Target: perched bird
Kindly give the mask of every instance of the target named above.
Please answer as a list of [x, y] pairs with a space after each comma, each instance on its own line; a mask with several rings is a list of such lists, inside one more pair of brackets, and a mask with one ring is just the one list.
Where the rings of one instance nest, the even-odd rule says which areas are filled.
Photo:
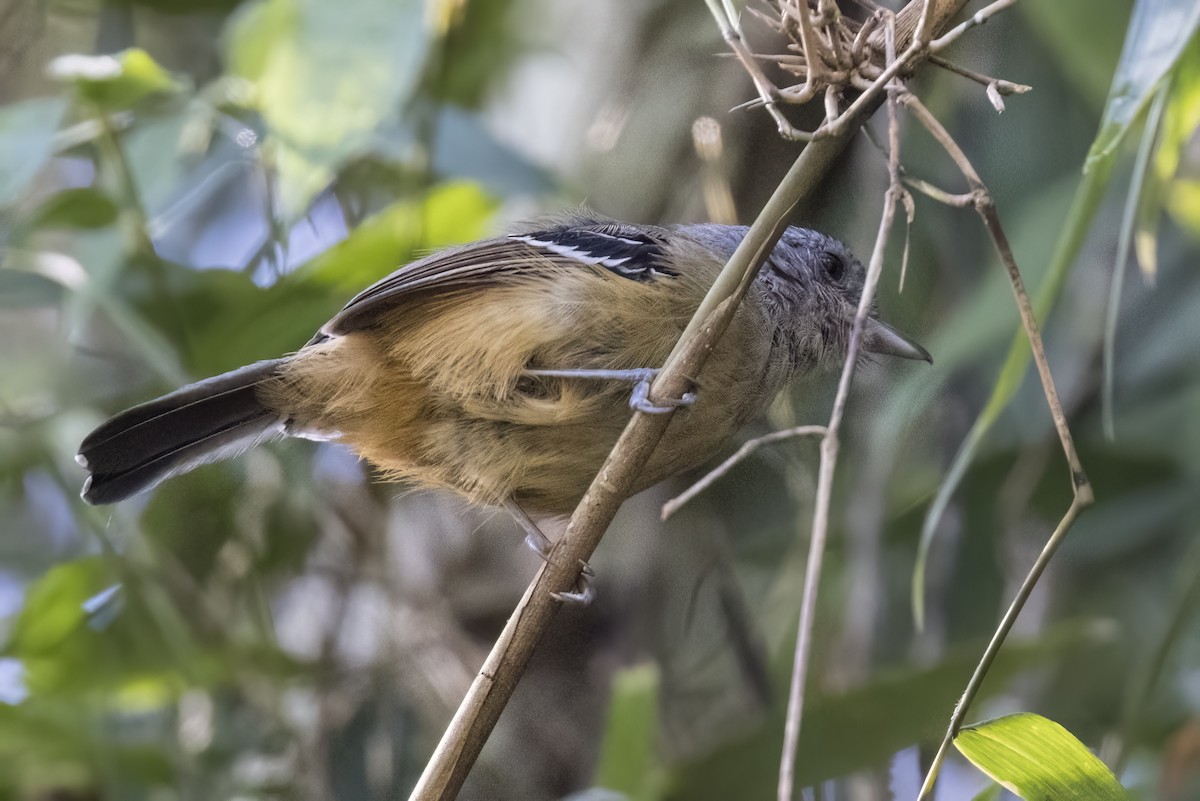
[[[81, 495], [91, 504], [113, 503], [205, 462], [228, 457], [273, 437], [294, 436], [342, 442], [391, 478], [453, 491], [474, 503], [506, 506], [530, 532], [531, 519], [568, 514], [585, 492], [634, 409], [658, 410], [645, 396], [652, 370], [663, 363], [715, 278], [748, 229], [714, 224], [653, 227], [578, 215], [536, 224], [516, 233], [442, 251], [405, 266], [358, 294], [299, 351], [196, 383], [118, 414], [97, 428], [82, 443], [76, 461], [90, 472]], [[637, 491], [711, 459], [749, 417], [761, 411], [789, 379], [842, 363], [866, 271], [840, 242], [815, 231], [791, 226], [782, 236], [703, 370], [694, 377], [695, 396], [675, 400], [681, 407], [637, 482]], [[863, 344], [868, 352], [929, 360], [926, 350], [871, 315]]]

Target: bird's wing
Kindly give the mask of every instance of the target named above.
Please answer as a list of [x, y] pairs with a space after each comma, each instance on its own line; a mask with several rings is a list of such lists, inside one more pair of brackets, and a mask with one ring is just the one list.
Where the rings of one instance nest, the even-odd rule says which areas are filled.
[[393, 309], [417, 293], [442, 293], [542, 276], [549, 278], [554, 270], [589, 268], [601, 268], [633, 281], [648, 282], [676, 275], [663, 261], [666, 229], [633, 226], [614, 222], [569, 222], [445, 250], [405, 266], [367, 288], [354, 298], [322, 328], [316, 340], [340, 335], [371, 326], [381, 313]]

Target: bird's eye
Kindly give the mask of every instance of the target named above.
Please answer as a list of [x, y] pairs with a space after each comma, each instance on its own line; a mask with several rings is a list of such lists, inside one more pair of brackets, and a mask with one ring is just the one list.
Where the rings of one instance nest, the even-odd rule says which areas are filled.
[[841, 280], [845, 272], [845, 264], [843, 259], [836, 254], [829, 252], [823, 252], [820, 258], [821, 265], [827, 277], [831, 280], [836, 282]]

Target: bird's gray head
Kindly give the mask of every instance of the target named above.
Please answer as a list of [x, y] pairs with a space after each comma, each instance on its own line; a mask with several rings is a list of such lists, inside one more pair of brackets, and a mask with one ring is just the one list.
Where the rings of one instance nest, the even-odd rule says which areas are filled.
[[[764, 288], [768, 309], [775, 318], [794, 370], [817, 366], [836, 366], [845, 359], [853, 321], [865, 281], [866, 269], [845, 245], [833, 238], [813, 230], [792, 226], [787, 228], [758, 274], [756, 282]], [[864, 333], [862, 347], [866, 352], [932, 361], [927, 351], [918, 344], [878, 319], [874, 305]], [[749, 229], [745, 227], [708, 224], [687, 227], [687, 233], [715, 250], [728, 260]]]

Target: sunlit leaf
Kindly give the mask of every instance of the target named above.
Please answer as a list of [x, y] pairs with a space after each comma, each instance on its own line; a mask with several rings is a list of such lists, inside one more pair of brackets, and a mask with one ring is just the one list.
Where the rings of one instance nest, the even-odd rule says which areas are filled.
[[1164, 186], [1166, 208], [1177, 221], [1200, 237], [1200, 167], [1195, 156], [1190, 157], [1191, 169], [1180, 168], [1187, 162], [1190, 143], [1194, 142], [1200, 125], [1200, 34], [1196, 35], [1194, 43], [1180, 62], [1170, 89], [1158, 150], [1155, 156], [1155, 173]]
[[52, 569], [30, 589], [10, 641], [9, 652], [22, 659], [51, 653], [68, 637], [86, 623], [88, 614], [84, 606], [88, 599], [112, 585], [112, 575], [101, 560], [93, 558], [60, 564]]
[[[28, 798], [94, 798], [93, 789], [98, 780], [96, 767], [102, 765], [105, 770], [120, 775], [128, 787], [135, 782], [151, 785], [168, 785], [175, 779], [169, 754], [160, 747], [164, 726], [141, 724], [139, 742], [129, 742], [130, 727], [119, 725], [123, 722], [117, 713], [107, 717], [93, 704], [84, 704], [74, 699], [36, 698], [16, 706], [0, 705], [0, 773], [19, 776]], [[69, 792], [79, 787], [79, 796]]]
[[1126, 34], [1125, 42], [1098, 133], [1085, 162], [1085, 171], [1095, 168], [1100, 160], [1110, 157], [1155, 91], [1158, 84], [1172, 68], [1200, 26], [1200, 5], [1192, 0], [1137, 0]]
[[179, 86], [175, 79], [153, 60], [151, 56], [140, 48], [131, 48], [115, 55], [89, 55], [73, 54], [61, 56], [51, 62], [48, 71], [52, 77], [72, 85], [80, 99], [94, 104], [108, 113], [132, 107], [149, 96], [174, 90]]
[[54, 567], [30, 587], [4, 653], [21, 660], [25, 668], [25, 680], [32, 697], [86, 694], [99, 689], [111, 694], [112, 700], [123, 704], [138, 703], [152, 692], [155, 705], [165, 702], [179, 691], [180, 685], [172, 660], [181, 657], [164, 646], [162, 636], [149, 623], [140, 605], [124, 603], [125, 593], [111, 591], [119, 579], [104, 560], [92, 557], [62, 563]]
[[365, 148], [372, 133], [385, 118], [398, 112], [418, 82], [431, 35], [426, 28], [424, 3], [419, 0], [348, 0], [336, 4], [318, 0], [262, 0], [241, 10], [229, 30], [227, 52], [231, 70], [253, 83], [256, 103], [269, 129], [279, 175], [281, 202], [285, 216], [291, 220], [302, 214], [313, 197], [333, 180], [336, 169]]
[[53, 134], [57, 129], [67, 109], [67, 100], [60, 98], [31, 99], [0, 108], [0, 206], [8, 205], [18, 199], [53, 151]]
[[431, 250], [480, 238], [485, 234], [497, 204], [496, 200], [474, 183], [452, 182], [437, 187], [417, 201], [405, 200], [394, 203], [361, 223], [348, 238], [298, 269], [283, 283], [314, 282], [343, 294], [356, 292], [414, 258], [420, 250]]
[[1026, 801], [1127, 801], [1129, 797], [1108, 768], [1067, 730], [1055, 722], [1034, 714], [1024, 713], [1007, 716], [964, 728], [953, 741], [960, 752], [997, 782]]

